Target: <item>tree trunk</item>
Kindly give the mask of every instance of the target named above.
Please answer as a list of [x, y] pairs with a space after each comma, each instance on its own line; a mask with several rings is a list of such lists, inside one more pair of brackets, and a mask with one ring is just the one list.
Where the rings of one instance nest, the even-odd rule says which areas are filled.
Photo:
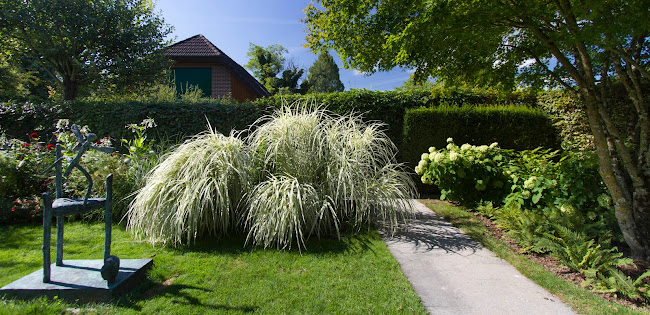
[[63, 100], [67, 101], [69, 100], [73, 100], [77, 97], [78, 93], [78, 82], [74, 79], [69, 76], [64, 76], [63, 84], [64, 86]]
[[632, 245], [628, 242], [632, 250], [632, 258], [650, 261], [650, 195], [648, 187], [641, 187], [634, 189], [633, 198], [632, 214], [637, 224], [636, 230], [637, 230], [635, 241]]
[[650, 193], [646, 182], [644, 186], [634, 186], [629, 184], [629, 175], [624, 166], [621, 166], [615, 147], [608, 145], [608, 137], [606, 129], [598, 113], [599, 99], [589, 92], [582, 92], [584, 98], [590, 127], [594, 136], [594, 142], [599, 162], [599, 172], [614, 201], [615, 213], [619, 226], [626, 242], [631, 249], [633, 258], [650, 261]]

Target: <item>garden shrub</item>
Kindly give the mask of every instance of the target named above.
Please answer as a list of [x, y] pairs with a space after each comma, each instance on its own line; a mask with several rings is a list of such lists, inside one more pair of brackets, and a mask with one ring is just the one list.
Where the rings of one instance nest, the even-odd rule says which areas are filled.
[[30, 133], [27, 142], [7, 138], [4, 134], [0, 135], [0, 222], [19, 222], [32, 221], [36, 218], [42, 217], [42, 208], [40, 204], [40, 194], [47, 190], [47, 176], [40, 174], [46, 167], [54, 161], [54, 157], [50, 150], [54, 148], [41, 141], [37, 133]]
[[420, 161], [414, 171], [420, 176], [423, 184], [435, 184], [441, 191], [440, 200], [450, 199], [471, 207], [476, 205], [481, 201], [498, 203], [502, 202], [503, 198], [510, 192], [511, 179], [506, 172], [509, 161], [510, 151], [499, 149], [497, 142], [490, 145], [476, 146], [468, 144], [457, 146], [452, 138], [448, 138], [446, 147], [438, 150], [434, 147], [430, 147], [427, 153], [422, 153]]
[[[423, 153], [416, 169], [417, 174], [422, 176], [422, 182], [439, 185], [443, 193], [441, 198], [448, 198], [476, 208], [476, 211], [490, 217], [527, 252], [548, 253], [557, 259], [559, 263], [585, 275], [587, 279], [584, 284], [596, 291], [623, 295], [632, 299], [646, 299], [650, 298], [645, 292], [650, 286], [642, 280], [650, 275], [643, 275], [635, 280], [628, 277], [618, 270], [616, 266], [632, 264], [631, 260], [622, 258], [622, 254], [610, 242], [624, 243], [614, 213], [613, 204], [598, 174], [598, 164], [594, 155], [589, 152], [560, 152], [540, 149], [517, 151], [500, 149], [496, 145], [476, 147], [468, 144], [457, 147], [450, 138], [447, 148], [440, 150], [431, 147], [428, 153]], [[494, 185], [486, 184], [499, 176], [505, 176], [500, 181], [507, 182], [507, 188], [501, 191]]]
[[407, 109], [423, 107], [434, 107], [445, 104], [467, 105], [488, 104], [507, 104], [530, 105], [535, 103], [534, 95], [523, 93], [513, 93], [505, 94], [487, 90], [454, 88], [439, 86], [429, 90], [377, 91], [372, 91], [364, 89], [355, 89], [343, 92], [321, 93], [302, 95], [277, 95], [267, 98], [259, 99], [255, 103], [265, 107], [278, 108], [289, 104], [306, 103], [318, 104], [331, 111], [343, 115], [353, 113], [362, 114], [366, 120], [376, 120], [384, 122], [387, 128], [386, 133], [396, 145], [401, 146], [404, 126], [404, 116]]
[[412, 165], [416, 164], [422, 152], [426, 152], [429, 146], [442, 147], [447, 146], [446, 139], [451, 137], [458, 143], [473, 143], [477, 144], [498, 142], [501, 148], [520, 150], [533, 149], [538, 147], [559, 148], [559, 143], [557, 133], [551, 122], [541, 110], [523, 106], [462, 106], [462, 107], [444, 105], [433, 108], [420, 108], [407, 110], [404, 119], [404, 139], [402, 145], [402, 160]]
[[[4, 133], [0, 138], [0, 197], [0, 222], [10, 223], [25, 222], [36, 222], [42, 220], [42, 203], [41, 194], [47, 191], [50, 195], [54, 195], [54, 171], [43, 173], [54, 161], [54, 145], [57, 141], [61, 144], [63, 155], [71, 158], [76, 155], [75, 149], [78, 143], [76, 138], [69, 130], [69, 120], [61, 120], [54, 126], [55, 131], [47, 141], [36, 133], [28, 134], [29, 142], [8, 138]], [[118, 153], [106, 154], [98, 151], [90, 150], [83, 155], [81, 163], [93, 180], [93, 197], [103, 197], [105, 193], [104, 181], [107, 175], [112, 173], [114, 177], [113, 186], [113, 220], [118, 221], [125, 215], [131, 194], [142, 185], [142, 177], [156, 162], [158, 153], [152, 147], [142, 130], [131, 142], [137, 150], [126, 155]], [[87, 187], [87, 179], [81, 172], [75, 170], [63, 181], [63, 195], [69, 197], [79, 197], [85, 194]], [[71, 218], [96, 219], [103, 220], [103, 214], [99, 215], [97, 211], [89, 214], [72, 216]], [[96, 146], [113, 146], [109, 138], [104, 137], [97, 140]], [[91, 131], [85, 126], [80, 131], [84, 135]], [[67, 166], [64, 160], [63, 169]], [[149, 151], [142, 149], [147, 147]]]

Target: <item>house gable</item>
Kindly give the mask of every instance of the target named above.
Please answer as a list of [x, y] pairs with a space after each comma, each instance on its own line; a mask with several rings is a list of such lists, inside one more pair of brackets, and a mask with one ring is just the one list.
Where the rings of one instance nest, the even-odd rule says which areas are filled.
[[[230, 95], [231, 97], [240, 102], [252, 100], [270, 95], [266, 89], [242, 67], [215, 46], [202, 35], [200, 34], [171, 45], [164, 54], [175, 61], [172, 70], [181, 69], [205, 69], [207, 70], [187, 70], [178, 72], [185, 72], [182, 77], [185, 78], [185, 74], [194, 72], [199, 73], [203, 73], [203, 77], [194, 79], [183, 79], [186, 83], [197, 84], [192, 82], [204, 82], [207, 71], [209, 68], [210, 76], [210, 91], [202, 91], [207, 95], [216, 98]], [[177, 84], [185, 84], [182, 82], [177, 82]]]

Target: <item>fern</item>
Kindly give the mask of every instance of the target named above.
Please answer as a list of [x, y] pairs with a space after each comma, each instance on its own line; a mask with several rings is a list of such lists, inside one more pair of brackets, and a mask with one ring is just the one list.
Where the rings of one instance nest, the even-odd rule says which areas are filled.
[[522, 210], [516, 205], [509, 204], [497, 211], [497, 223], [503, 228], [507, 230], [506, 234], [518, 243], [522, 248], [522, 253], [528, 253], [532, 252], [541, 253], [548, 251], [544, 247], [542, 241], [544, 240], [543, 235], [548, 229], [547, 219], [543, 216], [528, 210]]
[[561, 225], [552, 225], [554, 231], [557, 235], [549, 233], [544, 233], [544, 238], [540, 244], [551, 251], [551, 255], [555, 258], [562, 264], [576, 271], [583, 272], [590, 270], [594, 270], [599, 273], [608, 268], [615, 269], [615, 266], [631, 264], [632, 260], [628, 258], [621, 258], [622, 253], [616, 252], [617, 248], [604, 249], [601, 244], [596, 244], [594, 239], [590, 239], [584, 234], [573, 231], [566, 227]]
[[650, 277], [650, 270], [647, 271], [635, 280], [632, 279], [616, 268], [608, 268], [602, 272], [591, 269], [585, 272], [587, 279], [582, 284], [583, 287], [590, 287], [593, 291], [601, 293], [610, 293], [616, 296], [623, 296], [632, 300], [650, 300], [650, 284], [642, 282], [644, 279]]

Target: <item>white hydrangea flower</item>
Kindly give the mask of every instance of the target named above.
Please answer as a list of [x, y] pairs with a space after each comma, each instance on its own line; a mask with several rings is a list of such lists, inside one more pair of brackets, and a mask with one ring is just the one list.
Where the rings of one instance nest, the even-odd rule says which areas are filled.
[[422, 169], [419, 165], [415, 167], [415, 171], [417, 175], [422, 175], [423, 173]]
[[425, 169], [427, 168], [429, 163], [428, 162], [424, 160], [420, 160], [420, 161], [418, 165], [420, 168]]
[[453, 151], [449, 153], [449, 158], [451, 161], [455, 161], [459, 158], [459, 154], [455, 152], [453, 152]]
[[536, 176], [532, 176], [525, 181], [524, 182], [523, 187], [526, 189], [531, 189], [535, 187], [535, 182], [537, 178]]
[[421, 156], [421, 160], [429, 161], [430, 159], [430, 157], [428, 153], [423, 153]]
[[438, 152], [436, 153], [435, 154], [433, 160], [434, 162], [438, 163], [442, 162], [444, 158], [444, 154], [439, 152]]
[[453, 139], [454, 138], [451, 137], [447, 138], [447, 143], [453, 143]]
[[436, 150], [436, 148], [432, 146], [433, 147], [429, 147], [428, 151], [430, 152], [428, 153], [434, 153]]
[[452, 143], [450, 143], [445, 147], [449, 150], [450, 150], [454, 148], [456, 146]]
[[572, 205], [565, 203], [566, 204], [562, 204], [560, 208], [560, 211], [564, 213], [573, 213], [575, 209], [574, 208]]
[[477, 148], [480, 152], [486, 152], [488, 150], [488, 146], [486, 145], [482, 145]]
[[498, 143], [496, 142], [494, 142], [488, 147], [492, 148], [496, 148], [498, 145]]
[[530, 198], [531, 194], [531, 192], [527, 190], [526, 190], [522, 192], [522, 197], [523, 195], [524, 199], [526, 199]]
[[469, 144], [466, 143], [461, 146], [461, 150], [467, 150], [471, 149], [472, 146]]

